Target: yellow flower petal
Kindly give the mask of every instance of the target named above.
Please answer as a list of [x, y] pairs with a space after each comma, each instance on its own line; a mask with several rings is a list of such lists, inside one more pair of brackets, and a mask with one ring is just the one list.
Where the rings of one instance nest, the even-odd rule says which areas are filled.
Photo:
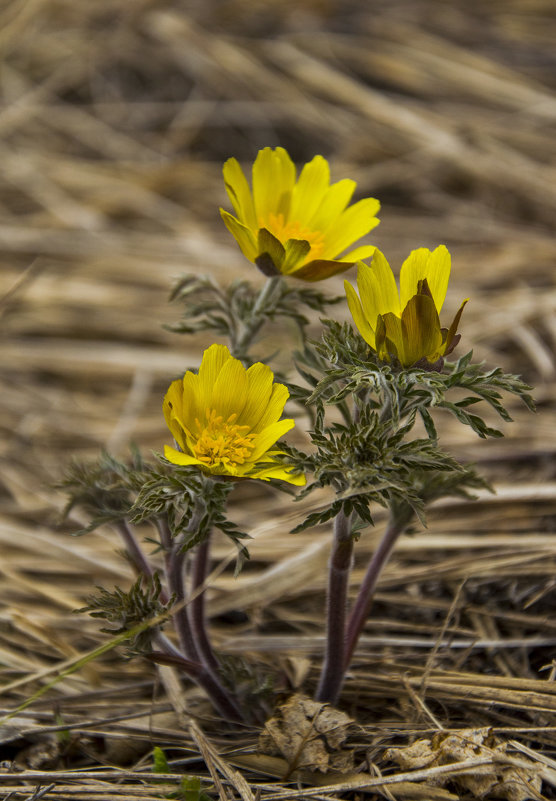
[[225, 362], [232, 358], [228, 349], [225, 345], [213, 344], [204, 352], [197, 376], [188, 371], [184, 377], [184, 406], [187, 406], [189, 400], [193, 401], [191, 411], [188, 417], [188, 427], [193, 426], [195, 418], [203, 420], [207, 408], [209, 408], [212, 401], [212, 389]]
[[431, 253], [429, 249], [424, 247], [413, 250], [403, 263], [400, 272], [400, 297], [402, 310], [412, 297], [417, 294], [418, 284], [426, 275], [427, 270], [427, 266]]
[[285, 481], [296, 486], [304, 486], [306, 483], [306, 476], [302, 473], [296, 473], [291, 470], [293, 469], [278, 463], [274, 466], [268, 466], [249, 474], [249, 478], [264, 480], [276, 479]]
[[166, 459], [174, 464], [186, 466], [187, 465], [201, 465], [202, 463], [194, 457], [188, 454], [181, 452], [170, 446], [166, 445], [164, 447], [164, 455]]
[[379, 201], [373, 198], [366, 198], [359, 201], [342, 212], [335, 222], [326, 233], [324, 249], [322, 254], [322, 258], [334, 258], [339, 255], [351, 244], [365, 235], [378, 224], [378, 219], [374, 216], [380, 207]]
[[293, 188], [290, 208], [288, 218], [297, 222], [303, 227], [307, 226], [310, 220], [323, 201], [330, 182], [330, 174], [328, 162], [319, 154], [303, 167], [299, 179]]
[[366, 245], [368, 246], [361, 246], [349, 252], [337, 260], [339, 261], [344, 262], [354, 263], [359, 261], [363, 261], [372, 257], [377, 249], [376, 246]]
[[350, 201], [356, 186], [356, 182], [350, 179], [343, 179], [331, 185], [326, 192], [319, 207], [317, 209], [308, 224], [311, 228], [325, 232], [329, 228], [345, 209]]
[[215, 382], [224, 364], [229, 360], [233, 358], [225, 345], [214, 344], [205, 350], [198, 372], [198, 380], [210, 386]]
[[281, 436], [294, 427], [295, 423], [294, 419], [286, 419], [270, 424], [256, 435], [253, 451], [251, 455], [251, 461], [258, 461], [276, 442]]
[[253, 229], [257, 227], [257, 221], [251, 191], [247, 180], [238, 161], [234, 158], [230, 158], [224, 163], [223, 172], [226, 190], [236, 214], [239, 219], [244, 221], [245, 225], [249, 228]]
[[278, 421], [283, 413], [285, 404], [289, 396], [289, 392], [286, 386], [282, 384], [277, 383], [273, 384], [271, 395], [266, 409], [258, 421], [252, 427], [252, 431], [256, 433], [260, 432], [265, 428]]
[[[249, 425], [252, 430], [256, 427], [268, 407], [272, 393], [273, 381], [273, 373], [269, 367], [259, 362], [249, 367], [246, 374], [248, 383], [247, 395], [246, 402], [241, 412], [238, 416], [237, 421], [238, 425]], [[282, 408], [278, 416], [280, 416], [283, 410], [283, 405]]]
[[386, 259], [380, 250], [375, 249], [371, 267], [359, 261], [358, 266], [357, 282], [363, 311], [371, 326], [375, 328], [378, 315], [383, 315], [389, 312], [400, 316], [401, 311], [397, 285], [392, 271]]
[[223, 209], [220, 209], [221, 216], [228, 229], [239, 245], [244, 255], [249, 261], [254, 262], [257, 255], [257, 247], [255, 242], [255, 238], [251, 230], [230, 214]]
[[183, 388], [181, 380], [175, 380], [170, 386], [164, 398], [163, 405], [163, 412], [167, 425], [180, 447], [183, 447], [183, 433], [184, 425], [182, 417], [182, 406]]
[[252, 178], [253, 196], [255, 211], [259, 227], [263, 227], [272, 213], [282, 213], [286, 219], [287, 217], [291, 200], [291, 194], [295, 183], [296, 173], [295, 166], [286, 150], [279, 147], [274, 150], [268, 147], [259, 152], [253, 165]]
[[344, 285], [347, 297], [348, 306], [356, 326], [364, 340], [374, 349], [375, 347], [375, 332], [365, 316], [361, 304], [360, 300], [355, 290], [349, 282], [345, 280]]
[[239, 360], [230, 357], [223, 365], [213, 386], [211, 400], [207, 408], [214, 409], [226, 421], [232, 414], [240, 415], [246, 403], [247, 398], [248, 382], [245, 368]]
[[451, 258], [446, 246], [440, 245], [432, 253], [426, 248], [420, 248], [413, 251], [403, 264], [400, 273], [400, 285], [401, 307], [405, 308], [408, 302], [417, 292], [419, 281], [426, 279], [437, 310], [440, 313], [446, 295], [451, 267]]
[[[204, 385], [197, 375], [187, 370], [182, 381], [181, 420], [185, 432], [191, 432], [195, 426], [195, 420], [203, 417], [210, 398], [204, 390]], [[180, 441], [180, 446], [184, 445]]]

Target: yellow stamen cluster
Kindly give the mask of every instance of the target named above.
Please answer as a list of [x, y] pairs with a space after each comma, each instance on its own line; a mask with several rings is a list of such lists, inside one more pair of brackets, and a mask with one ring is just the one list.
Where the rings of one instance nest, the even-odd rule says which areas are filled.
[[243, 464], [249, 457], [253, 449], [254, 441], [254, 434], [248, 434], [250, 426], [236, 424], [237, 414], [233, 413], [226, 420], [214, 410], [206, 409], [205, 414], [206, 420], [202, 422], [195, 418], [195, 423], [197, 430], [197, 440], [192, 449], [194, 455], [199, 461], [208, 466], [224, 465], [229, 466]]
[[324, 234], [318, 230], [316, 231], [302, 225], [297, 220], [286, 222], [284, 214], [280, 212], [279, 214], [270, 213], [266, 222], [260, 218], [259, 224], [260, 228], [266, 227], [279, 241], [285, 242], [291, 239], [307, 241], [310, 246], [310, 250], [306, 257], [307, 260], [318, 258], [322, 253], [324, 246]]

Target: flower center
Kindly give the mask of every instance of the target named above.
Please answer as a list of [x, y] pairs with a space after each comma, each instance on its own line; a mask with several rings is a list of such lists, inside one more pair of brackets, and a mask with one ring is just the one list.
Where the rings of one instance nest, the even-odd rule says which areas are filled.
[[249, 457], [253, 449], [255, 435], [247, 433], [250, 429], [250, 425], [236, 425], [237, 413], [230, 415], [226, 420], [214, 410], [206, 409], [204, 421], [195, 420], [197, 441], [192, 448], [194, 456], [207, 466], [224, 465], [231, 468], [244, 463]]
[[267, 227], [270, 232], [283, 244], [290, 239], [305, 240], [309, 242], [311, 248], [306, 258], [308, 261], [319, 257], [322, 252], [324, 245], [324, 234], [319, 231], [314, 231], [301, 225], [297, 220], [286, 222], [283, 213], [269, 213], [267, 222], [259, 221], [260, 227]]

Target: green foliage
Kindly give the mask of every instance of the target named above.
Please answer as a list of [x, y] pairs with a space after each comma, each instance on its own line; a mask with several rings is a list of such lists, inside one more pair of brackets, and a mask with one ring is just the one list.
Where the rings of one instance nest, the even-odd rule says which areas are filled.
[[238, 570], [243, 559], [248, 558], [248, 552], [241, 541], [249, 536], [226, 518], [226, 506], [227, 498], [234, 486], [233, 481], [205, 475], [193, 466], [177, 466], [159, 456], [160, 467], [152, 467], [147, 478], [144, 482], [130, 511], [130, 519], [133, 524], [155, 519], [163, 519], [167, 521], [172, 536], [179, 539], [181, 550], [187, 551], [206, 538], [212, 529], [216, 528], [226, 535], [238, 547]]
[[[183, 776], [180, 782], [179, 789], [175, 792], [169, 793], [165, 797], [182, 801], [211, 801], [210, 796], [203, 791], [200, 777], [194, 776]], [[153, 749], [153, 773], [160, 774], [168, 774], [172, 772], [165, 754], [163, 750], [156, 745]]]
[[445, 497], [456, 497], [470, 500], [474, 498], [474, 490], [484, 489], [490, 492], [494, 491], [488, 481], [478, 473], [473, 465], [465, 465], [459, 464], [459, 470], [428, 472], [415, 477], [415, 488], [425, 506], [437, 499]]
[[[313, 344], [304, 337], [308, 319], [299, 311], [305, 307], [321, 312], [338, 298], [328, 299], [318, 291], [274, 276], [259, 289], [244, 281], [236, 281], [223, 291], [211, 278], [187, 276], [176, 287], [173, 297], [184, 303], [184, 317], [174, 329], [184, 333], [209, 330], [228, 339], [233, 356], [251, 365], [250, 348], [265, 323], [291, 319], [301, 332], [302, 348], [296, 355], [296, 364], [304, 384], [288, 383], [291, 398], [306, 409], [311, 425], [308, 454], [280, 441], [280, 454], [271, 453], [272, 459], [310, 477], [307, 485], [297, 495], [298, 500], [323, 487], [330, 490], [330, 500], [299, 523], [294, 533], [344, 514], [349, 528], [341, 535], [351, 551], [350, 533], [355, 540], [363, 527], [373, 524], [373, 503], [388, 509], [396, 531], [405, 530], [415, 516], [423, 523], [427, 504], [444, 496], [471, 497], [474, 490], [490, 487], [472, 466], [462, 465], [439, 447], [435, 420], [438, 409], [447, 412], [482, 438], [503, 436], [483, 415], [493, 412], [505, 422], [512, 420], [504, 402], [504, 395], [514, 395], [533, 411], [530, 389], [519, 377], [472, 363], [471, 351], [456, 362], [420, 363], [406, 369], [393, 362], [386, 365], [350, 325], [325, 319], [322, 340]], [[248, 553], [242, 541], [248, 536], [226, 517], [227, 499], [237, 480], [227, 477], [206, 475], [196, 466], [178, 466], [157, 455], [156, 462], [147, 465], [136, 451], [128, 464], [105, 454], [93, 465], [73, 465], [62, 486], [70, 493], [66, 512], [79, 503], [93, 518], [86, 531], [106, 522], [127, 522], [119, 529], [128, 539], [129, 551], [138, 550], [128, 523], [155, 525], [161, 538], [155, 545], [165, 548], [168, 562], [205, 541], [216, 528], [226, 535], [238, 549], [238, 570]], [[161, 594], [161, 584], [156, 572], [151, 579], [142, 575], [128, 591], [99, 589], [82, 610], [108, 622], [110, 634], [128, 633], [130, 655], [149, 652], [152, 637], [176, 600]], [[221, 693], [233, 699], [231, 707], [252, 710], [252, 721], [270, 708], [267, 700], [272, 688], [269, 677], [240, 660], [221, 659]], [[178, 790], [168, 796], [193, 801], [208, 801], [198, 777], [183, 777]], [[162, 749], [153, 749], [153, 772], [169, 773], [169, 764]], [[151, 568], [136, 555], [135, 564], [148, 575]], [[292, 487], [281, 482], [270, 482], [292, 493]], [[415, 424], [421, 421], [426, 433], [416, 433]]]
[[[78, 612], [89, 612], [91, 616], [108, 621], [113, 626], [100, 630], [113, 635], [126, 632], [147, 621], [158, 617], [167, 611], [172, 605], [176, 599], [172, 598], [165, 604], [159, 599], [162, 589], [159, 576], [155, 573], [151, 579], [141, 575], [127, 592], [116, 586], [112, 592], [101, 587], [97, 587], [97, 594], [88, 597], [86, 606], [75, 611]], [[148, 628], [133, 636], [129, 642], [128, 652], [129, 656], [140, 654], [149, 653], [151, 649], [151, 640], [154, 629]]]
[[[322, 373], [307, 401], [310, 405], [319, 399], [330, 404], [338, 404], [351, 395], [363, 398], [371, 408], [385, 410], [394, 422], [409, 418], [415, 410], [419, 412], [429, 436], [436, 439], [437, 435], [430, 408], [444, 409], [452, 414], [462, 423], [470, 426], [481, 438], [502, 436], [500, 431], [488, 425], [480, 414], [468, 410], [483, 401], [505, 421], [512, 419], [502, 401], [503, 393], [519, 397], [530, 410], [535, 410], [534, 402], [529, 392], [531, 388], [517, 376], [505, 373], [499, 368], [485, 370], [483, 364], [471, 364], [472, 351], [462, 357], [456, 363], [446, 362], [442, 372], [427, 370], [418, 367], [399, 369], [392, 365], [379, 362], [376, 355], [358, 334], [349, 325], [327, 320], [322, 342], [316, 344], [316, 351], [324, 361], [321, 365]], [[447, 394], [456, 389], [471, 393], [455, 401], [448, 400]]]
[[285, 447], [288, 463], [294, 463], [297, 467], [313, 474], [313, 479], [297, 497], [302, 498], [318, 488], [329, 486], [335, 491], [335, 499], [328, 506], [308, 516], [294, 531], [298, 531], [323, 522], [337, 515], [341, 508], [347, 516], [355, 512], [361, 523], [369, 524], [373, 522], [369, 507], [372, 502], [388, 508], [399, 506], [409, 507], [422, 519], [430, 475], [439, 486], [449, 487], [438, 482], [437, 475], [445, 473], [453, 475], [456, 484], [466, 478], [466, 470], [450, 456], [439, 449], [435, 440], [428, 438], [406, 439], [414, 424], [415, 410], [402, 426], [394, 427], [390, 418], [382, 422], [378, 413], [368, 406], [361, 406], [356, 421], [326, 425], [323, 403], [316, 401], [317, 412], [315, 428], [309, 433], [314, 450], [307, 456], [292, 448]]
[[[422, 519], [426, 503], [449, 494], [468, 498], [470, 491], [489, 486], [471, 466], [461, 465], [438, 447], [436, 428], [432, 413], [434, 409], [446, 410], [482, 437], [502, 437], [501, 432], [490, 426], [476, 410], [478, 404], [485, 404], [505, 421], [512, 420], [503, 402], [503, 393], [519, 397], [529, 409], [534, 410], [534, 403], [529, 393], [530, 388], [517, 376], [471, 363], [472, 353], [467, 354], [454, 363], [444, 363], [441, 372], [420, 367], [402, 368], [380, 362], [376, 354], [350, 325], [327, 320], [322, 340], [307, 346], [297, 356], [297, 367], [307, 386], [289, 385], [292, 397], [308, 408], [313, 427], [310, 436], [312, 449], [309, 455], [284, 445], [284, 462], [313, 475], [313, 479], [297, 497], [302, 498], [317, 488], [332, 487], [335, 499], [309, 516], [293, 530], [297, 531], [332, 519], [341, 509], [347, 515], [355, 513], [354, 533], [373, 520], [368, 506], [373, 502], [396, 511], [403, 517], [409, 509]], [[344, 421], [327, 423], [327, 409], [335, 405]], [[423, 422], [427, 437], [411, 437], [418, 416]], [[453, 401], [449, 396], [453, 390], [458, 393]]]
[[[61, 749], [65, 749], [69, 747], [72, 740], [72, 736], [70, 730], [67, 728], [60, 728], [56, 731], [55, 735], [58, 745]], [[54, 716], [56, 724], [59, 727], [66, 725], [62, 714], [58, 711], [56, 711]]]
[[181, 799], [184, 801], [212, 801], [209, 795], [203, 791], [200, 777], [196, 776], [186, 776], [181, 779], [179, 792], [174, 797]]
[[225, 289], [220, 288], [211, 277], [187, 275], [174, 288], [171, 299], [180, 301], [184, 306], [183, 319], [171, 328], [175, 331], [186, 334], [206, 330], [210, 330], [229, 340], [231, 354], [245, 363], [252, 362], [247, 350], [260, 329], [269, 321], [290, 319], [295, 323], [303, 338], [305, 328], [309, 321], [300, 309], [304, 307], [321, 312], [328, 306], [344, 299], [339, 297], [330, 298], [314, 288], [289, 283], [280, 277], [271, 278], [259, 290], [246, 281], [234, 281]]
[[133, 449], [131, 463], [126, 464], [117, 460], [104, 451], [97, 462], [81, 463], [75, 462], [69, 466], [65, 477], [58, 487], [64, 490], [69, 497], [64, 510], [64, 516], [68, 515], [74, 507], [78, 506], [84, 509], [92, 518], [88, 526], [75, 534], [80, 535], [91, 531], [105, 523], [121, 521], [127, 517], [134, 503], [136, 493], [141, 489], [148, 475], [149, 467], [144, 464], [138, 451]]
[[156, 464], [144, 463], [138, 453], [134, 453], [131, 463], [126, 464], [104, 453], [96, 463], [72, 465], [61, 485], [69, 494], [66, 515], [74, 506], [81, 506], [93, 518], [88, 526], [76, 533], [81, 534], [91, 531], [102, 524], [119, 522], [125, 519], [132, 523], [166, 522], [173, 538], [179, 538], [181, 550], [186, 551], [205, 539], [213, 528], [220, 530], [238, 547], [238, 570], [248, 553], [242, 541], [249, 536], [226, 518], [226, 500], [235, 482], [204, 475], [194, 467], [175, 466], [160, 456]]
[[164, 774], [173, 772], [170, 769], [166, 756], [163, 750], [160, 747], [156, 746], [153, 749], [153, 773], [160, 774]]

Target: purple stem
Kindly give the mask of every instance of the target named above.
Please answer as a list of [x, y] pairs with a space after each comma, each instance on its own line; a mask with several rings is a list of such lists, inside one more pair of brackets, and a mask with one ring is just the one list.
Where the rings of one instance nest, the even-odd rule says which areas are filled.
[[160, 518], [157, 523], [162, 546], [165, 554], [165, 569], [169, 592], [175, 595], [176, 602], [181, 604], [180, 608], [174, 613], [174, 624], [182, 650], [188, 660], [200, 661], [190, 625], [187, 605], [183, 603], [186, 594], [184, 577], [185, 565], [185, 554], [181, 552], [180, 544], [173, 540], [167, 521]]
[[[153, 579], [154, 571], [151, 565], [145, 556], [138, 542], [132, 529], [126, 521], [122, 520], [117, 525], [118, 530], [124, 542], [128, 554], [138, 573], [142, 574], [148, 578]], [[166, 592], [163, 589], [160, 594], [160, 599], [163, 603], [167, 603], [168, 597]]]
[[[162, 650], [166, 655], [170, 657], [184, 659], [183, 655], [179, 649], [173, 644], [169, 638], [160, 631], [157, 631], [154, 637], [154, 641]], [[196, 665], [200, 668], [200, 664], [191, 662], [192, 665]]]
[[[156, 662], [177, 665], [205, 691], [221, 716], [225, 719], [236, 722], [241, 722], [243, 717], [239, 708], [228, 694], [210, 668], [199, 662], [197, 651], [188, 618], [187, 605], [183, 604], [173, 616], [183, 654], [160, 632], [156, 632], [154, 639], [162, 650], [151, 654], [149, 658]], [[166, 552], [166, 571], [170, 592], [175, 593], [177, 602], [183, 602], [185, 598], [184, 567], [185, 556], [180, 550], [179, 544], [172, 542], [172, 538], [166, 523], [161, 521], [159, 527], [161, 542]], [[124, 542], [129, 556], [139, 573], [152, 579], [154, 573], [153, 568], [146, 558], [138, 543], [134, 533], [127, 521], [121, 520], [117, 526]], [[168, 594], [163, 590], [159, 596], [164, 603], [168, 603]]]
[[350, 518], [341, 509], [335, 519], [333, 545], [329, 567], [329, 578], [327, 598], [327, 628], [325, 656], [315, 700], [335, 704], [340, 694], [345, 672], [345, 626], [347, 606], [347, 596], [353, 549], [353, 540], [351, 532]]
[[349, 617], [346, 634], [344, 670], [347, 670], [359, 638], [369, 614], [378, 579], [392, 552], [398, 538], [405, 530], [413, 516], [413, 512], [409, 509], [397, 514], [392, 514], [385, 532], [378, 546], [371, 559]]
[[186, 658], [192, 661], [199, 661], [199, 656], [191, 628], [186, 603], [185, 604], [186, 592], [184, 576], [185, 566], [185, 554], [181, 552], [179, 544], [175, 544], [168, 555], [167, 564], [167, 578], [170, 592], [174, 594], [176, 603], [178, 607], [174, 615], [174, 622], [181, 647]]
[[164, 519], [158, 518], [156, 522], [157, 528], [159, 532], [160, 540], [164, 553], [165, 575], [167, 583], [168, 582], [170, 573], [171, 555], [174, 543], [167, 521]]
[[173, 651], [168, 652], [165, 647], [163, 651], [154, 651], [147, 655], [147, 658], [156, 663], [174, 666], [178, 667], [199, 685], [204, 690], [219, 713], [224, 719], [234, 722], [243, 722], [244, 718], [236, 704], [216, 679], [198, 663], [185, 658], [178, 652]]
[[194, 556], [191, 588], [193, 597], [188, 609], [190, 624], [197, 649], [202, 663], [213, 671], [219, 672], [220, 666], [207, 634], [205, 603], [205, 591], [204, 587], [208, 570], [210, 546], [210, 533], [205, 540], [197, 545]]
[[[219, 713], [229, 720], [242, 721], [244, 718], [238, 705], [221, 683], [217, 674], [218, 664], [215, 657], [216, 669], [207, 661], [205, 653], [201, 651], [196, 631], [192, 627], [191, 618], [195, 616], [190, 609], [197, 599], [204, 597], [202, 592], [189, 603], [184, 603], [186, 598], [185, 575], [186, 554], [182, 552], [180, 540], [174, 541], [166, 520], [159, 520], [158, 525], [162, 545], [165, 551], [165, 568], [170, 592], [174, 594], [178, 608], [174, 615], [174, 623], [183, 654], [169, 653], [168, 649], [164, 648], [167, 658], [174, 660], [172, 664], [181, 664], [183, 668], [205, 691]], [[199, 664], [199, 672], [192, 674], [191, 663]], [[203, 603], [201, 599], [201, 613], [203, 610]], [[204, 584], [204, 577], [199, 585]], [[195, 575], [193, 582], [195, 587]]]
[[[196, 627], [200, 623], [195, 611], [191, 612], [191, 606], [201, 598], [201, 612], [203, 608], [203, 591], [195, 599], [183, 606], [176, 613], [175, 618], [183, 651], [189, 660], [200, 661], [202, 666], [202, 671], [197, 678], [197, 682], [205, 691], [220, 714], [229, 720], [240, 721], [244, 719], [240, 709], [232, 697], [221, 683], [217, 673], [219, 665], [212, 653], [216, 668], [208, 662], [203, 643], [198, 636]], [[174, 552], [171, 556], [171, 573], [169, 577], [169, 582], [178, 602], [182, 601], [185, 597], [184, 574], [184, 554], [180, 552], [179, 542], [174, 547]], [[210, 644], [206, 635], [206, 630], [202, 629], [207, 648], [212, 651]], [[194, 582], [196, 575], [196, 564], [195, 566]], [[193, 617], [194, 625], [190, 622]], [[204, 578], [200, 585], [204, 584]]]

